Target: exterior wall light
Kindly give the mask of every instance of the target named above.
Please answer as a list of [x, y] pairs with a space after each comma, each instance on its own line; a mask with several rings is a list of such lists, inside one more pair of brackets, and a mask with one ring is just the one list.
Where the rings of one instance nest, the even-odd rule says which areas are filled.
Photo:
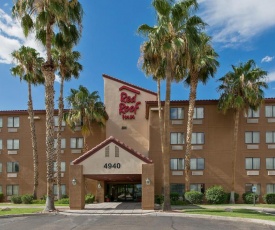
[[100, 181], [98, 184], [98, 189], [102, 188], [101, 187]]
[[150, 185], [150, 181], [151, 182], [149, 178], [148, 178], [145, 180], [146, 184], [146, 185]]
[[72, 181], [72, 185], [74, 185], [75, 186], [77, 182], [75, 178], [73, 178]]

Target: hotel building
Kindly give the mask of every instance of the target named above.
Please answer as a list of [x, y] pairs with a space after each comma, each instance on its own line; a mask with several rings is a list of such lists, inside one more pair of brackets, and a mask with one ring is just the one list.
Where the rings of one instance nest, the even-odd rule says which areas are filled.
[[[105, 127], [94, 125], [92, 134], [88, 139], [89, 152], [83, 152], [83, 140], [79, 126], [73, 133], [64, 122], [62, 133], [61, 169], [62, 187], [62, 192], [70, 197], [70, 208], [75, 209], [84, 208], [84, 195], [88, 193], [94, 193], [98, 202], [104, 202], [106, 197], [110, 197], [111, 201], [142, 201], [142, 209], [154, 209], [154, 194], [162, 194], [163, 186], [162, 174], [163, 170], [160, 140], [157, 101], [157, 94], [153, 92], [109, 76], [104, 74], [104, 101], [109, 118]], [[204, 192], [209, 187], [215, 185], [222, 185], [226, 191], [230, 192], [232, 177], [232, 159], [234, 119], [231, 111], [225, 115], [217, 110], [218, 100], [197, 100], [195, 109], [192, 138], [191, 167], [191, 189]], [[275, 99], [266, 99], [258, 111], [250, 111], [246, 114], [241, 115], [239, 126], [238, 151], [236, 161], [236, 191], [240, 195], [246, 191], [251, 191], [252, 186], [256, 186], [258, 195], [275, 192]], [[28, 115], [27, 111], [0, 111], [0, 189], [8, 201], [13, 194], [31, 194], [33, 187], [33, 171], [32, 148]], [[170, 174], [171, 192], [177, 192], [182, 195], [184, 191], [184, 164], [186, 128], [187, 124], [188, 101], [170, 101]], [[38, 198], [46, 194], [46, 165], [45, 142], [45, 110], [36, 110], [35, 115], [39, 160], [39, 175]], [[54, 121], [57, 127], [57, 115]], [[54, 190], [56, 194], [56, 184]]]

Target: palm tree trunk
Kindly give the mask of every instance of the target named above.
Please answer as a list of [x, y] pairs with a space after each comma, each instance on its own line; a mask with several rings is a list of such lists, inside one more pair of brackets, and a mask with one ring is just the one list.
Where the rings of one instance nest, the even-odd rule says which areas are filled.
[[160, 83], [160, 79], [158, 79], [157, 82], [157, 86], [158, 100], [158, 104], [159, 120], [159, 124], [161, 141], [161, 150], [163, 154], [164, 151], [164, 147], [163, 132], [163, 115], [162, 113], [161, 98]]
[[233, 204], [235, 203], [235, 180], [236, 162], [237, 150], [238, 136], [239, 118], [240, 111], [238, 109], [235, 111], [234, 126], [234, 144], [232, 160], [232, 188], [230, 196], [230, 203]]
[[64, 76], [62, 73], [61, 80], [60, 89], [59, 104], [58, 123], [57, 139], [56, 156], [56, 163], [57, 167], [56, 171], [57, 175], [56, 179], [57, 183], [57, 199], [60, 200], [62, 196], [61, 185], [61, 134], [63, 115], [64, 105], [63, 100], [63, 96], [64, 80]]
[[190, 88], [189, 100], [188, 117], [187, 125], [186, 144], [185, 164], [185, 192], [191, 191], [190, 190], [190, 165], [191, 149], [191, 145], [193, 126], [193, 119], [194, 111], [196, 96], [198, 81], [198, 76], [197, 74], [193, 74], [191, 77]]
[[33, 158], [34, 176], [34, 180], [33, 195], [34, 199], [37, 199], [38, 178], [38, 159], [37, 146], [37, 142], [35, 125], [34, 116], [32, 99], [31, 84], [32, 83], [28, 82], [28, 98], [29, 96], [28, 105], [28, 112], [30, 120], [31, 138], [32, 142]]
[[166, 96], [164, 108], [164, 120], [163, 139], [162, 137], [163, 143], [164, 143], [162, 157], [163, 155], [163, 168], [164, 198], [163, 211], [170, 211], [171, 209], [170, 196], [170, 169], [169, 165], [170, 161], [170, 145], [169, 143], [170, 131], [169, 127], [170, 123], [169, 124], [170, 118], [169, 120], [170, 105], [171, 85], [172, 71], [170, 70], [166, 77]]
[[54, 72], [54, 68], [51, 56], [52, 29], [50, 24], [48, 25], [46, 35], [46, 41], [47, 59], [46, 63], [43, 64], [42, 69], [43, 74], [45, 79], [45, 95], [46, 117], [46, 147], [47, 181], [47, 196], [46, 203], [44, 211], [55, 210], [54, 202], [53, 185], [54, 180], [53, 173], [54, 148], [54, 83], [55, 77]]

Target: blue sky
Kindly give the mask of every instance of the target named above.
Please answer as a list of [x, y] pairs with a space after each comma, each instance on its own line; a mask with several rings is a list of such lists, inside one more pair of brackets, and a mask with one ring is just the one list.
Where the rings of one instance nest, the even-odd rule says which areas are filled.
[[[155, 25], [155, 14], [150, 0], [80, 0], [84, 9], [83, 33], [80, 43], [75, 49], [81, 52], [82, 57], [80, 61], [84, 68], [78, 80], [72, 80], [66, 83], [64, 92], [65, 96], [69, 94], [71, 88], [76, 88], [80, 85], [84, 85], [91, 91], [98, 91], [103, 101], [103, 82], [102, 75], [103, 73], [156, 92], [156, 83], [145, 76], [137, 64], [140, 53], [140, 46], [144, 40], [136, 31], [141, 24]], [[237, 65], [241, 62], [245, 62], [249, 59], [254, 59], [258, 66], [268, 71], [269, 88], [265, 93], [265, 97], [275, 97], [275, 16], [274, 12], [275, 6], [274, 0], [223, 0], [199, 0], [200, 6], [199, 14], [208, 25], [207, 31], [213, 38], [213, 45], [219, 56], [220, 67], [214, 79], [210, 80], [206, 86], [199, 85], [197, 99], [218, 99], [219, 95], [216, 90], [217, 86], [217, 80], [231, 70], [231, 65]], [[35, 40], [33, 35], [24, 39], [19, 23], [11, 18], [12, 0], [0, 0], [0, 76], [1, 80], [0, 89], [1, 94], [0, 101], [0, 110], [8, 110], [27, 109], [27, 85], [16, 77], [11, 76], [10, 69], [13, 65], [10, 53], [22, 45], [27, 45], [35, 48], [43, 54], [43, 48]], [[182, 83], [173, 84], [171, 100], [188, 100], [189, 89], [184, 87]], [[44, 87], [40, 86], [33, 89], [34, 109], [44, 109]], [[59, 88], [58, 77], [54, 87], [58, 97]]]

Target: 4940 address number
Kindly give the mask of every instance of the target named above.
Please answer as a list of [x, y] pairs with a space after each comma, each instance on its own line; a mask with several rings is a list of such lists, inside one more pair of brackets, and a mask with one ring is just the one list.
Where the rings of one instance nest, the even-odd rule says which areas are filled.
[[120, 169], [121, 168], [121, 164], [119, 163], [105, 163], [104, 166], [104, 168], [108, 169], [112, 169], [112, 168], [116, 169]]

